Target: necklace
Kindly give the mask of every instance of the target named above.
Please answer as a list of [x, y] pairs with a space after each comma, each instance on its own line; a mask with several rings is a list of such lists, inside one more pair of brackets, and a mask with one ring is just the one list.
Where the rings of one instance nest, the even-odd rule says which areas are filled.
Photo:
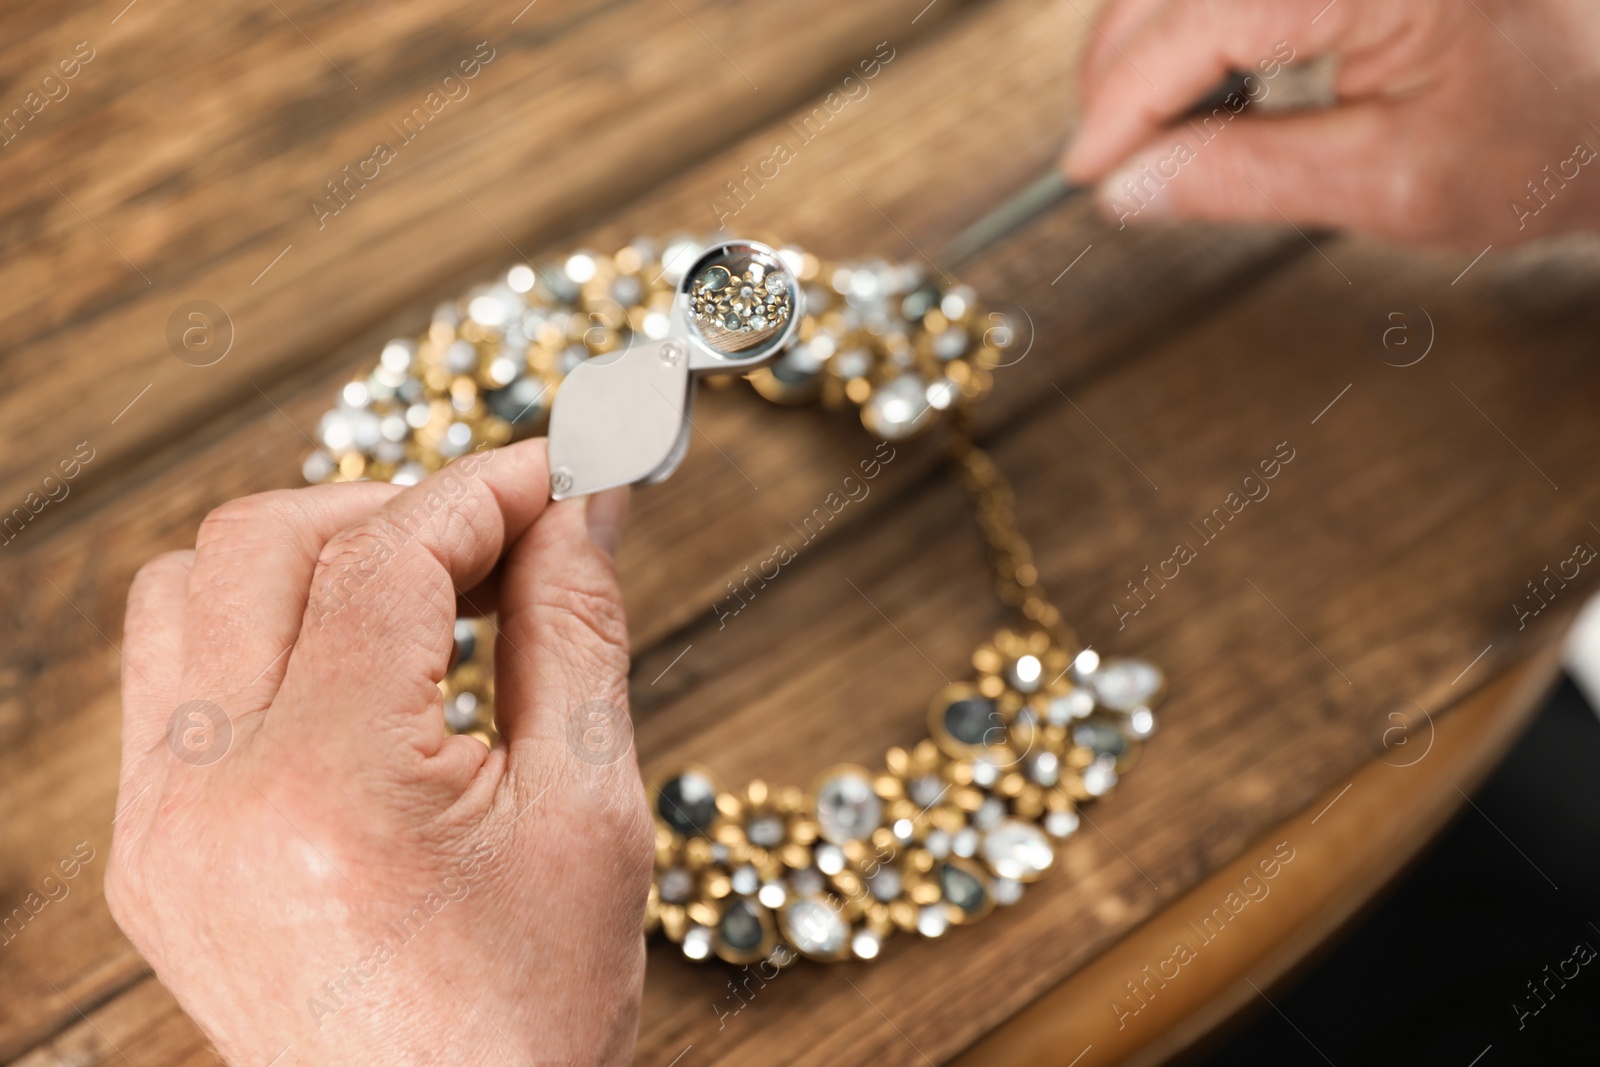
[[[999, 596], [1020, 618], [973, 652], [971, 680], [946, 686], [930, 701], [927, 738], [886, 752], [882, 769], [843, 764], [823, 770], [806, 790], [753, 781], [731, 792], [705, 767], [689, 766], [649, 784], [657, 829], [656, 865], [645, 921], [697, 961], [715, 956], [732, 964], [876, 958], [895, 931], [935, 937], [1021, 899], [1025, 886], [1046, 874], [1079, 825], [1078, 808], [1109, 793], [1156, 727], [1152, 710], [1164, 693], [1164, 675], [1142, 659], [1105, 659], [1079, 643], [1041, 587], [1029, 546], [1016, 527], [1011, 487], [993, 460], [972, 441], [970, 407], [986, 393], [1016, 338], [1005, 316], [984, 312], [971, 288], [930, 280], [919, 266], [875, 260], [829, 264], [797, 248], [781, 247], [765, 269], [692, 268], [705, 246], [687, 237], [659, 244], [640, 239], [609, 256], [585, 250], [539, 268], [524, 263], [438, 307], [422, 337], [389, 341], [369, 373], [348, 384], [317, 428], [321, 448], [306, 458], [302, 472], [309, 482], [372, 479], [409, 485], [476, 448], [500, 445], [548, 426], [555, 389], [581, 363], [673, 335], [674, 301], [682, 296], [726, 352], [778, 338], [787, 346], [770, 362], [743, 376], [769, 402], [857, 409], [865, 429], [887, 443], [910, 438], [947, 414], [955, 423], [950, 460], [970, 496]], [[456, 622], [456, 664], [441, 684], [448, 727], [493, 745], [492, 622], [466, 618]]]

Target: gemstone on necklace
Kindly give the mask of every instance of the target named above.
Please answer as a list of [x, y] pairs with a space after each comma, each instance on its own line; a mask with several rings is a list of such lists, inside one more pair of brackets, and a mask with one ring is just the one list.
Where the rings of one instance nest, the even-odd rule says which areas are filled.
[[752, 844], [765, 848], [774, 848], [782, 844], [785, 834], [785, 823], [781, 816], [774, 814], [766, 814], [754, 817], [746, 825], [746, 836]]
[[718, 932], [723, 943], [738, 952], [747, 952], [759, 946], [765, 938], [765, 930], [759, 914], [754, 906], [744, 900], [736, 900], [725, 911], [719, 924]]
[[852, 939], [851, 946], [853, 954], [858, 958], [864, 960], [870, 960], [876, 958], [881, 948], [881, 939], [877, 933], [869, 930], [861, 930], [856, 933]]
[[1072, 731], [1072, 738], [1075, 745], [1088, 749], [1098, 758], [1102, 757], [1117, 758], [1125, 753], [1127, 746], [1127, 741], [1122, 732], [1107, 723], [1090, 721], [1078, 724]]
[[880, 869], [867, 880], [869, 890], [875, 899], [885, 903], [893, 901], [899, 896], [903, 886], [903, 880], [899, 870], [893, 867], [885, 866]]
[[1029, 756], [1024, 763], [1024, 769], [1027, 777], [1036, 784], [1047, 787], [1054, 786], [1060, 779], [1060, 759], [1056, 754], [1047, 750], [1042, 750]]
[[1063, 694], [1051, 698], [1046, 706], [1046, 720], [1053, 725], [1065, 725], [1073, 720], [1085, 717], [1094, 710], [1095, 702], [1094, 694], [1086, 688], [1076, 687]]
[[843, 770], [825, 778], [816, 791], [816, 819], [822, 835], [827, 840], [836, 844], [868, 838], [881, 824], [882, 803], [874, 791], [871, 780], [863, 773], [853, 770]]
[[753, 865], [745, 864], [733, 871], [730, 877], [730, 886], [734, 893], [745, 896], [751, 895], [757, 892], [761, 883], [759, 873]]
[[940, 936], [948, 929], [949, 920], [942, 904], [929, 904], [920, 909], [917, 918], [917, 926], [918, 932], [929, 938], [936, 938]]
[[694, 878], [688, 871], [680, 867], [673, 867], [662, 870], [657, 879], [657, 883], [661, 900], [667, 903], [683, 903], [689, 900], [694, 890]]
[[1146, 739], [1154, 732], [1156, 723], [1154, 714], [1146, 707], [1137, 707], [1128, 717], [1126, 729], [1129, 735], [1137, 739]]
[[1152, 664], [1138, 659], [1126, 658], [1103, 661], [1088, 678], [1101, 705], [1111, 710], [1129, 713], [1142, 706], [1149, 706], [1160, 692], [1164, 683], [1162, 672]]
[[692, 927], [685, 933], [682, 945], [683, 954], [690, 959], [700, 961], [710, 957], [714, 940], [712, 931], [706, 927], [697, 925]]
[[678, 833], [686, 837], [702, 835], [717, 817], [715, 784], [700, 772], [688, 771], [668, 780], [659, 787], [656, 806], [658, 816]]
[[1044, 873], [1053, 863], [1054, 851], [1046, 836], [1035, 824], [1017, 819], [1007, 819], [993, 826], [985, 833], [981, 850], [981, 857], [989, 868], [999, 877], [1020, 882], [1032, 881]]
[[937, 775], [924, 775], [912, 780], [908, 787], [908, 794], [911, 800], [925, 810], [937, 803], [948, 788]]
[[978, 695], [952, 701], [944, 710], [944, 722], [947, 730], [954, 739], [962, 744], [976, 746], [986, 745], [1003, 738], [1004, 724], [994, 702]]
[[1043, 670], [1042, 661], [1036, 656], [1029, 654], [1019, 657], [1010, 664], [1007, 673], [1007, 679], [1012, 687], [1023, 693], [1033, 693], [1039, 686]]
[[918, 375], [907, 372], [877, 387], [862, 409], [862, 419], [869, 430], [888, 440], [898, 440], [911, 436], [931, 419], [934, 409], [928, 402], [925, 383]]
[[808, 956], [823, 960], [837, 959], [845, 951], [850, 939], [850, 927], [829, 903], [815, 898], [804, 898], [790, 902], [779, 912], [781, 928], [785, 938], [799, 951]]
[[981, 880], [960, 867], [948, 863], [940, 868], [939, 882], [944, 900], [969, 915], [979, 911], [987, 900], [987, 893]]
[[1024, 884], [1014, 879], [1001, 877], [994, 880], [991, 888], [992, 894], [997, 904], [1004, 906], [1012, 905], [1020, 899], [1024, 891]]
[[1114, 759], [1108, 756], [1100, 756], [1082, 771], [1082, 779], [1085, 791], [1092, 796], [1101, 796], [1110, 791], [1118, 779]]
[[1076, 832], [1080, 824], [1080, 819], [1077, 813], [1071, 810], [1050, 812], [1045, 818], [1044, 827], [1047, 833], [1059, 839], [1065, 838]]

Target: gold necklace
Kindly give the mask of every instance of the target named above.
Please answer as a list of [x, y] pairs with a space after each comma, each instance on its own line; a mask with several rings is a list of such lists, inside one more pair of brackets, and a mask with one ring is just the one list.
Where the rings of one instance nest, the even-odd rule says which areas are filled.
[[[931, 281], [918, 266], [878, 260], [832, 264], [789, 246], [778, 251], [804, 292], [805, 311], [791, 344], [775, 361], [745, 376], [758, 393], [773, 403], [855, 407], [866, 429], [887, 443], [911, 438], [948, 412], [956, 423], [950, 457], [973, 504], [1000, 598], [1021, 617], [973, 652], [971, 680], [944, 687], [930, 702], [927, 739], [887, 752], [881, 770], [843, 764], [823, 771], [806, 790], [754, 781], [732, 793], [707, 768], [691, 766], [651, 782], [648, 794], [657, 825], [656, 864], [645, 920], [694, 959], [784, 965], [801, 955], [820, 961], [875, 958], [895, 930], [933, 938], [1020, 899], [1026, 885], [1044, 875], [1079, 825], [1078, 807], [1110, 792], [1156, 724], [1152, 710], [1164, 694], [1163, 673], [1142, 659], [1105, 659], [1080, 644], [1042, 588], [1028, 543], [1016, 527], [1012, 488], [988, 454], [973, 443], [970, 412], [1016, 338], [1005, 316], [984, 312], [970, 288]], [[369, 479], [412, 484], [460, 455], [541, 431], [560, 381], [580, 362], [624, 348], [632, 338], [666, 337], [679, 278], [671, 265], [695, 260], [702, 243], [677, 237], [663, 245], [640, 239], [609, 256], [585, 250], [538, 268], [523, 263], [438, 309], [423, 337], [389, 341], [368, 373], [349, 384], [318, 426], [319, 449], [304, 460], [310, 482]], [[448, 727], [493, 745], [492, 622], [464, 618], [456, 623], [456, 664], [441, 685]], [[569, 739], [587, 759], [621, 758], [603, 739], [586, 755], [581, 727]]]

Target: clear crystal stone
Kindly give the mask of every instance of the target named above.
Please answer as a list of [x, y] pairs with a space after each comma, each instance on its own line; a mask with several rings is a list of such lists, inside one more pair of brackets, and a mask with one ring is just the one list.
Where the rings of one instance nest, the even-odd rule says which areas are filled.
[[673, 867], [661, 872], [657, 880], [661, 901], [669, 903], [683, 903], [690, 898], [694, 890], [694, 877], [684, 868]]
[[1044, 827], [1047, 833], [1059, 839], [1065, 838], [1076, 832], [1080, 824], [1080, 818], [1075, 811], [1068, 810], [1051, 812], [1044, 818]]
[[867, 880], [869, 889], [874, 898], [882, 902], [892, 901], [899, 896], [903, 886], [903, 881], [898, 869], [891, 867], [883, 867]]
[[1113, 758], [1102, 756], [1096, 758], [1082, 773], [1084, 788], [1091, 796], [1101, 796], [1110, 791], [1118, 779]]
[[903, 374], [879, 386], [873, 393], [862, 410], [862, 418], [868, 429], [887, 440], [898, 440], [908, 437], [919, 429], [932, 417], [933, 409], [926, 398], [926, 383], [916, 374]]
[[760, 886], [760, 876], [755, 867], [747, 864], [740, 867], [733, 872], [730, 878], [731, 887], [734, 892], [741, 895], [750, 895], [756, 892]]
[[686, 933], [683, 942], [682, 949], [686, 957], [695, 960], [704, 960], [710, 957], [713, 944], [713, 934], [711, 930], [703, 926], [696, 925], [691, 927]]
[[836, 845], [825, 843], [816, 846], [813, 852], [813, 860], [815, 867], [825, 875], [835, 875], [841, 872], [845, 866], [845, 853]]
[[1008, 818], [985, 832], [982, 847], [982, 858], [992, 871], [1002, 878], [1024, 881], [1031, 881], [1046, 871], [1053, 863], [1054, 851], [1045, 834], [1034, 823]]
[[1116, 659], [1103, 661], [1089, 679], [1101, 705], [1111, 710], [1128, 713], [1142, 706], [1149, 706], [1160, 691], [1164, 682], [1162, 672], [1152, 664], [1139, 659]]
[[983, 788], [992, 787], [999, 780], [1001, 769], [998, 763], [991, 758], [981, 757], [973, 761], [971, 769], [973, 783]]
[[986, 830], [1005, 818], [1007, 814], [1006, 804], [1000, 798], [991, 796], [986, 798], [977, 810], [970, 817], [972, 824], [980, 830]]
[[1007, 679], [1014, 688], [1023, 693], [1032, 693], [1037, 689], [1041, 681], [1043, 670], [1043, 663], [1036, 655], [1023, 655], [1011, 663], [1007, 670]]
[[774, 848], [781, 844], [785, 835], [785, 826], [783, 818], [775, 814], [765, 814], [751, 819], [746, 826], [746, 836], [752, 844], [765, 848]]
[[825, 958], [837, 957], [849, 942], [850, 928], [834, 908], [824, 901], [813, 899], [801, 899], [790, 902], [782, 911], [785, 935], [794, 947], [805, 954]]
[[787, 894], [782, 884], [777, 882], [769, 882], [761, 886], [756, 898], [762, 905], [774, 910], [783, 906], [787, 899]]
[[844, 772], [825, 780], [817, 791], [816, 816], [822, 835], [828, 841], [839, 843], [867, 838], [881, 823], [882, 805], [866, 775], [854, 772]]
[[949, 855], [951, 844], [951, 835], [943, 829], [935, 829], [930, 831], [924, 843], [924, 847], [936, 858], [942, 859]]
[[936, 904], [922, 906], [917, 916], [917, 930], [923, 935], [930, 938], [936, 938], [942, 935], [948, 929], [948, 917], [942, 905]]
[[1085, 717], [1094, 710], [1095, 698], [1092, 692], [1085, 688], [1074, 688], [1067, 693], [1051, 698], [1046, 708], [1046, 720], [1053, 725], [1065, 725], [1073, 720]]
[[893, 824], [892, 832], [897, 840], [902, 843], [907, 843], [913, 838], [915, 829], [913, 821], [902, 817]]
[[1060, 773], [1060, 760], [1056, 754], [1047, 750], [1043, 750], [1030, 755], [1025, 762], [1025, 771], [1028, 778], [1039, 785], [1047, 787], [1055, 785], [1059, 781]]
[[790, 885], [796, 895], [805, 896], [820, 894], [826, 887], [826, 880], [822, 873], [813, 867], [809, 867], [793, 871], [789, 877]]
[[881, 949], [881, 939], [879, 935], [869, 930], [861, 930], [856, 933], [852, 939], [851, 945], [853, 954], [859, 959], [870, 960], [877, 957]]
[[1137, 739], [1148, 738], [1155, 731], [1156, 722], [1154, 714], [1147, 707], [1138, 707], [1129, 715], [1126, 729], [1129, 735]]
[[1010, 878], [997, 878], [991, 887], [993, 896], [997, 904], [1004, 906], [1008, 906], [1017, 902], [1023, 894], [1024, 888], [1022, 883]]
[[979, 840], [979, 833], [974, 827], [968, 826], [956, 832], [951, 839], [950, 851], [955, 855], [965, 858], [969, 858], [975, 855]]
[[476, 695], [470, 692], [461, 692], [445, 705], [445, 720], [453, 731], [464, 731], [473, 727], [477, 722], [478, 699]]

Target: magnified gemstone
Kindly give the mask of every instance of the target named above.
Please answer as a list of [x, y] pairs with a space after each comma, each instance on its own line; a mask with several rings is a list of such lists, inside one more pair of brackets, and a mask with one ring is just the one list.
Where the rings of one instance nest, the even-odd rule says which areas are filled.
[[945, 726], [952, 737], [963, 744], [972, 745], [982, 745], [1004, 739], [1004, 724], [994, 703], [986, 698], [974, 696], [953, 701], [944, 711]]
[[939, 882], [944, 900], [969, 914], [975, 912], [981, 908], [986, 898], [986, 891], [981, 881], [969, 872], [957, 866], [946, 864], [940, 869]]
[[702, 834], [716, 818], [715, 786], [707, 777], [696, 772], [686, 772], [662, 784], [657, 795], [657, 815], [673, 829], [686, 837]]
[[745, 951], [758, 947], [764, 939], [765, 932], [755, 907], [743, 900], [737, 900], [726, 909], [719, 924], [719, 933], [724, 943], [736, 950]]
[[833, 907], [823, 901], [815, 899], [800, 899], [791, 902], [780, 912], [784, 935], [796, 949], [808, 955], [824, 958], [834, 958], [843, 952], [850, 938], [850, 928]]
[[1162, 672], [1152, 664], [1138, 659], [1114, 659], [1104, 661], [1090, 677], [1090, 682], [1101, 705], [1112, 710], [1128, 713], [1141, 706], [1148, 706], [1160, 691], [1164, 681]]
[[854, 772], [843, 772], [825, 780], [817, 790], [816, 816], [823, 838], [836, 844], [866, 838], [881, 824], [882, 805], [867, 776]]
[[1054, 851], [1045, 834], [1033, 823], [1008, 818], [985, 832], [981, 850], [981, 857], [991, 870], [1002, 878], [1025, 882], [1033, 880], [1045, 872], [1053, 863]]

